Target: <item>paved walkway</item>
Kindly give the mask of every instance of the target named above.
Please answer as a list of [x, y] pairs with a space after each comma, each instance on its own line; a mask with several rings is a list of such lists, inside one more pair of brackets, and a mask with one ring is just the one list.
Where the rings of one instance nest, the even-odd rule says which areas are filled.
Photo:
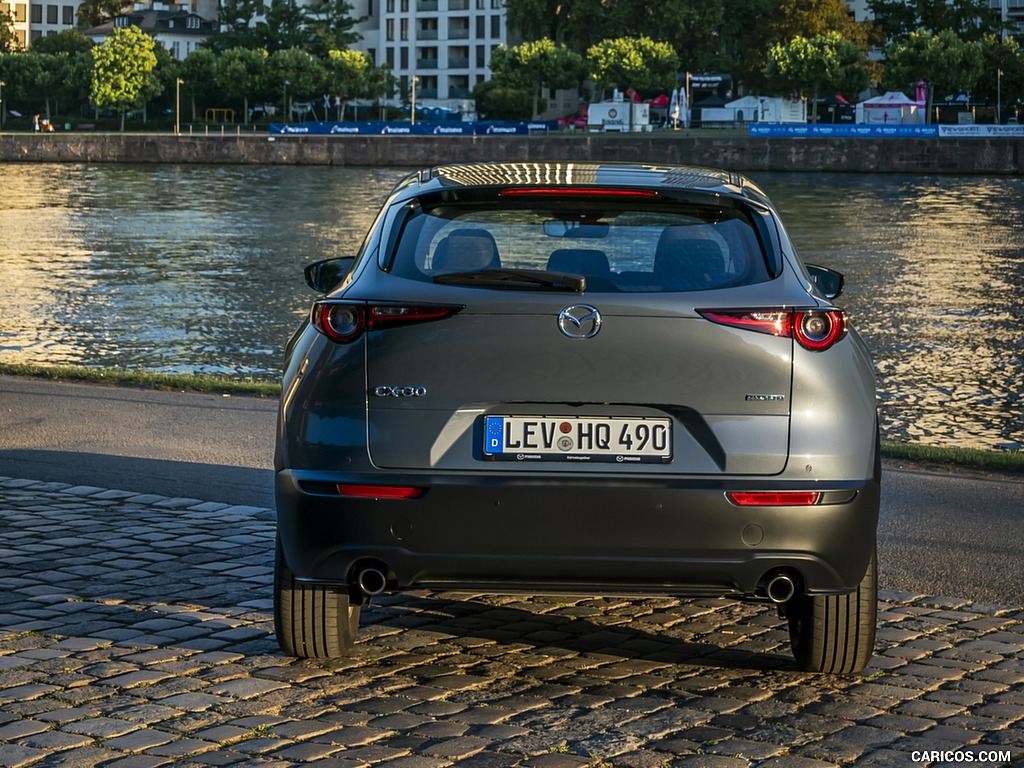
[[287, 766], [316, 761], [323, 768], [374, 766], [393, 768], [559, 768], [594, 767], [822, 768], [827, 765], [892, 766], [1024, 763], [1024, 608], [889, 592], [882, 594], [877, 658], [863, 675], [847, 678], [802, 674], [792, 667], [785, 629], [771, 608], [710, 600], [487, 597], [416, 593], [381, 600], [363, 612], [363, 637], [353, 658], [334, 662], [297, 661], [280, 656], [272, 635], [271, 605], [273, 514], [270, 510], [0, 478], [0, 766]]

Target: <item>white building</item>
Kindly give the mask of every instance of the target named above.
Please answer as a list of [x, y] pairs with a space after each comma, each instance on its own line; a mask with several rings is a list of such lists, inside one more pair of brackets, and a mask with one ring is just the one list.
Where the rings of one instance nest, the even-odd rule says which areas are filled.
[[462, 112], [474, 86], [490, 77], [490, 53], [500, 44], [509, 44], [503, 0], [355, 0], [352, 15], [357, 18], [366, 16], [367, 20], [356, 28], [364, 38], [352, 47], [366, 52], [377, 64], [387, 63], [399, 82], [399, 90], [406, 102], [411, 98], [413, 78], [416, 78], [416, 104], [429, 107], [438, 106]]
[[[99, 44], [117, 28], [134, 26], [152, 36], [156, 43], [166, 48], [176, 60], [183, 60], [205, 40], [217, 32], [218, 23], [207, 19], [193, 11], [193, 7], [189, 2], [173, 6], [163, 2], [153, 2], [151, 8], [139, 3], [134, 6], [134, 10], [124, 12], [110, 21], [82, 33]], [[216, 17], [216, 11], [213, 7], [212, 17]]]

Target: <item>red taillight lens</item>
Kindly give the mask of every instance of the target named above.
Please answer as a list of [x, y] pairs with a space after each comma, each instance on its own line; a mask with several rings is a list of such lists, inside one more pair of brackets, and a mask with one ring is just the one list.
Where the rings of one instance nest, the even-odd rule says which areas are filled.
[[394, 500], [403, 499], [413, 499], [418, 498], [426, 492], [427, 488], [406, 486], [386, 486], [355, 484], [338, 484], [337, 489], [340, 495], [349, 497], [362, 498], [390, 499]]
[[366, 325], [365, 306], [360, 304], [351, 304], [324, 302], [315, 302], [311, 310], [310, 319], [312, 325], [321, 333], [333, 342], [343, 344], [351, 343], [361, 335]]
[[828, 310], [824, 311], [797, 311], [794, 316], [793, 329], [795, 337], [800, 344], [811, 351], [821, 351], [829, 348], [845, 336], [848, 329], [845, 312], [838, 310]]
[[820, 498], [820, 493], [816, 492], [731, 492], [726, 495], [732, 503], [738, 506], [808, 506], [817, 504]]
[[335, 343], [346, 344], [355, 341], [364, 331], [381, 329], [416, 323], [443, 319], [452, 316], [463, 308], [459, 306], [368, 304], [356, 302], [323, 301], [314, 303], [310, 316], [311, 323], [318, 331]]
[[848, 331], [846, 312], [837, 309], [825, 310], [811, 309], [803, 310], [773, 309], [737, 310], [697, 310], [704, 318], [716, 323], [777, 336], [794, 338], [805, 348], [812, 351], [825, 351], [845, 337]]

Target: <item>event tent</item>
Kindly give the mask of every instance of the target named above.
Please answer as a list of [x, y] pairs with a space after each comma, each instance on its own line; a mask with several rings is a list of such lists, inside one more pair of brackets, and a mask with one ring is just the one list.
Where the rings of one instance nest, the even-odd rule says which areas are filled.
[[859, 103], [856, 107], [856, 122], [871, 124], [916, 124], [922, 122], [924, 105], [911, 99], [901, 92], [890, 92]]

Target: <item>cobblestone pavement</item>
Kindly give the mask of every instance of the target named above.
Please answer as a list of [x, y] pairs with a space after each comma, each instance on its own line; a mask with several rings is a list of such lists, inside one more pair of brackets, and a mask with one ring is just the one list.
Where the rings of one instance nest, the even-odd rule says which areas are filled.
[[314, 762], [326, 768], [382, 765], [391, 768], [621, 767], [812, 768], [829, 765], [906, 766], [929, 764], [1024, 764], [1024, 609], [892, 592], [882, 593], [877, 658], [863, 675], [844, 678], [795, 672], [784, 627], [771, 608], [712, 600], [493, 597], [414, 593], [383, 599], [364, 611], [363, 638], [351, 659], [330, 662], [293, 660], [281, 656], [271, 635], [273, 515], [269, 510], [0, 478], [0, 766], [285, 766]]

